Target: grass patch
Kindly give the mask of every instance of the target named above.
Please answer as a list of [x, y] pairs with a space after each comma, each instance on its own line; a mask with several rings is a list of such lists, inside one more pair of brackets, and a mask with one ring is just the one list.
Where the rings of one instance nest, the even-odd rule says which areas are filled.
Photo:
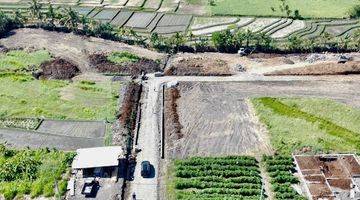
[[64, 195], [63, 188], [64, 182], [66, 182], [66, 176], [62, 176], [68, 171], [75, 153], [67, 153], [55, 150], [42, 149], [38, 150], [28, 150], [30, 149], [21, 150], [7, 149], [4, 145], [0, 145], [0, 192], [4, 197], [6, 199], [12, 199], [16, 197], [22, 197], [25, 195], [29, 195], [33, 198], [41, 196], [50, 197], [55, 196], [55, 182], [59, 183], [59, 188], [60, 194], [56, 195]]
[[[280, 3], [281, 4], [279, 0], [215, 0], [215, 6], [208, 6], [209, 10], [211, 10], [211, 14], [216, 15], [232, 15], [255, 16], [286, 16], [279, 8]], [[294, 10], [299, 10], [300, 16], [308, 18], [342, 18], [350, 16], [348, 13], [351, 8], [359, 3], [358, 0], [293, 0], [288, 0], [287, 2], [291, 10], [293, 16]], [[275, 13], [271, 8], [271, 7], [275, 8]]]
[[136, 55], [125, 51], [121, 51], [123, 52], [112, 52], [109, 56], [108, 54], [107, 59], [111, 62], [116, 64], [131, 63], [139, 61], [140, 59], [141, 58]]
[[118, 97], [118, 93], [121, 83], [108, 81], [99, 83], [92, 85], [77, 83], [70, 83], [69, 81], [55, 80], [35, 80], [28, 76], [21, 75], [22, 79], [27, 77], [29, 81], [21, 81], [17, 80], [18, 75], [7, 76], [0, 78], [0, 117], [5, 118], [40, 118], [42, 117], [54, 119], [68, 119], [91, 120], [114, 120], [117, 111]]
[[[347, 115], [348, 108], [341, 111], [339, 109], [347, 106], [332, 102], [332, 105], [337, 105], [339, 108], [334, 108], [330, 105], [325, 104], [331, 100], [326, 100], [280, 99], [264, 97], [265, 98], [251, 99], [262, 122], [267, 125], [271, 138], [271, 142], [274, 148], [281, 153], [290, 154], [295, 151], [299, 151], [304, 147], [310, 147], [315, 152], [319, 151], [324, 152], [332, 151], [339, 152], [360, 152], [360, 135], [354, 127], [347, 125], [350, 123], [356, 124], [357, 118], [348, 123], [338, 117], [329, 118], [324, 116], [331, 116], [331, 113], [336, 109], [344, 116]], [[322, 115], [315, 111], [308, 111], [313, 107], [317, 107], [318, 110], [322, 110]], [[358, 111], [353, 111], [353, 113], [358, 113]], [[299, 105], [295, 104], [298, 100]], [[309, 101], [314, 103], [310, 105]]]
[[44, 50], [40, 50], [32, 52], [28, 52], [21, 50], [14, 50], [0, 55], [0, 72], [22, 71], [26, 71], [29, 70], [29, 67], [33, 67], [34, 69], [38, 68], [40, 64], [51, 59], [51, 56], [49, 52]]

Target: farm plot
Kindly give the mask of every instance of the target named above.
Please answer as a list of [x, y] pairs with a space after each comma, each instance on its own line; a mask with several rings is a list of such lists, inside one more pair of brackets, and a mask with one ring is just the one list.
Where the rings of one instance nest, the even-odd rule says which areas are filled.
[[258, 163], [255, 158], [242, 156], [227, 157], [206, 157], [202, 158], [198, 157], [194, 157], [183, 160], [174, 160], [174, 176], [171, 181], [169, 191], [173, 191], [169, 195], [168, 199], [226, 199], [230, 200], [241, 199], [261, 199], [262, 190], [262, 177], [261, 179]]
[[244, 27], [242, 27], [243, 29], [252, 31], [253, 32], [258, 32], [277, 23], [281, 21], [281, 19], [275, 18], [257, 18], [254, 22]]
[[178, 32], [185, 32], [190, 24], [192, 17], [191, 15], [185, 15], [169, 14], [165, 14], [160, 20], [157, 25], [153, 32], [155, 32], [161, 34], [172, 34]]
[[276, 155], [278, 156], [264, 156], [263, 161], [265, 164], [266, 170], [270, 176], [270, 180], [272, 187], [272, 191], [274, 194], [275, 199], [282, 200], [282, 199], [287, 200], [287, 199], [300, 200], [305, 200], [306, 198], [297, 192], [293, 187], [293, 185], [299, 185], [299, 180], [292, 174], [295, 168], [294, 159], [290, 156], [282, 156]]
[[108, 7], [121, 7], [126, 5], [124, 4], [126, 4], [128, 0], [104, 0], [102, 4]]
[[116, 17], [111, 21], [111, 24], [117, 26], [121, 27], [125, 25], [130, 18], [134, 13], [133, 11], [120, 11]]
[[119, 12], [119, 10], [115, 9], [105, 9], [101, 11], [94, 16], [93, 19], [98, 20], [102, 22], [111, 22]]
[[[169, 157], [176, 158], [182, 158], [192, 156], [206, 156], [210, 155], [214, 156], [225, 155], [254, 154], [261, 154], [270, 152], [266, 137], [262, 133], [255, 117], [252, 113], [251, 108], [246, 99], [240, 96], [233, 95], [224, 91], [213, 92], [214, 86], [207, 87], [206, 84], [194, 84], [185, 82], [180, 84], [179, 89], [179, 94], [180, 98], [176, 101], [178, 117], [181, 127], [180, 134], [176, 134], [177, 130], [172, 127], [171, 122], [167, 123], [166, 130]], [[170, 113], [165, 116], [174, 115]], [[172, 101], [168, 101], [166, 105]], [[166, 107], [171, 109], [171, 106]]]
[[[343, 104], [335, 102], [331, 100], [324, 99], [272, 98], [257, 98], [259, 99], [252, 99], [261, 121], [267, 125], [270, 134], [272, 146], [280, 152], [289, 154], [292, 152], [326, 152], [330, 151], [337, 152], [360, 152], [360, 129], [358, 125], [360, 117], [360, 110], [352, 108]], [[286, 135], [292, 135], [289, 137]]]
[[51, 134], [67, 136], [79, 137], [88, 138], [103, 138], [105, 134], [106, 129], [106, 125], [104, 122], [98, 121], [83, 121], [53, 120], [43, 120], [38, 129], [35, 130], [38, 132], [47, 133]]
[[163, 0], [160, 8], [158, 11], [161, 12], [176, 12], [178, 9], [180, 4], [180, 0]]
[[301, 20], [294, 20], [291, 25], [290, 25], [283, 27], [283, 29], [278, 30], [271, 34], [271, 37], [276, 39], [280, 38], [284, 38], [288, 36], [292, 33], [302, 29], [305, 28], [305, 22]]
[[146, 0], [146, 1], [143, 7], [145, 9], [147, 9], [155, 11], [159, 9], [162, 3], [162, 1], [160, 0]]
[[125, 6], [128, 7], [142, 7], [144, 4], [146, 0], [128, 0], [128, 1]]
[[[358, 176], [360, 173], [360, 165], [356, 159], [354, 155], [342, 155], [337, 154], [335, 155], [322, 155], [310, 156], [300, 155], [294, 156], [298, 168], [302, 176], [303, 180], [306, 184], [310, 192], [309, 197], [316, 199], [326, 198], [333, 199], [350, 199], [350, 191], [356, 188], [360, 187], [360, 179]], [[359, 198], [360, 194], [355, 192], [355, 198]]]
[[29, 149], [18, 150], [7, 148], [1, 145], [0, 164], [0, 198], [5, 200], [22, 199], [55, 198], [55, 196], [61, 198], [66, 192], [67, 181], [68, 177], [69, 167], [75, 155], [71, 152], [64, 152], [53, 150], [47, 150], [43, 149], [39, 150], [27, 150]]
[[75, 150], [79, 148], [86, 148], [93, 147], [104, 146], [104, 138], [91, 138], [71, 136], [55, 135], [56, 134], [43, 133], [35, 131], [28, 131], [5, 129], [0, 129], [0, 143], [6, 142], [8, 146], [19, 148], [24, 148], [28, 147], [36, 149], [41, 148], [53, 148], [61, 150]]
[[[210, 11], [211, 15], [231, 15], [254, 16], [286, 16], [279, 8], [281, 3], [276, 0], [215, 0], [215, 6], [207, 5]], [[348, 11], [354, 6], [359, 3], [355, 0], [350, 0], [346, 1], [338, 0], [321, 0], [313, 1], [293, 0], [287, 2], [291, 10], [297, 9], [302, 17], [309, 18], [343, 18], [348, 17]], [[207, 1], [203, 3], [207, 4]]]
[[124, 26], [127, 27], [131, 28], [146, 29], [146, 28], [153, 20], [156, 16], [157, 14], [154, 12], [135, 12], [127, 22]]
[[222, 25], [227, 25], [235, 23], [238, 21], [238, 18], [234, 17], [195, 17], [190, 28], [192, 29], [190, 30], [195, 30], [202, 29], [215, 26]]

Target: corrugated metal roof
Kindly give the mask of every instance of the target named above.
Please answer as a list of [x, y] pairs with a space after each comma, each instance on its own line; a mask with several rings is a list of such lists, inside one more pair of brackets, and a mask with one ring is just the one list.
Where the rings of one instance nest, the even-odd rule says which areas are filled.
[[72, 164], [72, 168], [75, 169], [91, 168], [102, 167], [117, 166], [119, 163], [119, 159], [123, 157], [122, 147], [118, 146], [110, 146], [108, 147], [103, 147], [89, 148], [79, 149], [77, 150], [77, 154], [74, 159]]

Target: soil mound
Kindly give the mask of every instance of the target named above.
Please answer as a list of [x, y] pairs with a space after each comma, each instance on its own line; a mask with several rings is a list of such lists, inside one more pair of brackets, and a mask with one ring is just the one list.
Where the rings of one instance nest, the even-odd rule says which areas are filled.
[[159, 64], [153, 60], [145, 58], [140, 58], [139, 61], [135, 62], [131, 62], [120, 64], [116, 64], [111, 62], [107, 59], [107, 55], [102, 53], [96, 53], [98, 54], [93, 54], [89, 56], [89, 59], [91, 64], [98, 72], [103, 73], [111, 73], [124, 74], [134, 76], [140, 75], [142, 72], [147, 73], [153, 73], [157, 71], [161, 71], [162, 70]]
[[40, 71], [35, 73], [34, 74], [35, 78], [39, 78], [54, 79], [60, 79], [65, 80], [70, 79], [79, 74], [80, 72], [79, 68], [74, 64], [64, 59], [60, 58], [55, 58], [54, 60], [45, 62], [40, 65]]
[[356, 74], [360, 74], [360, 61], [351, 61], [344, 64], [339, 63], [335, 62], [329, 62], [321, 63], [304, 67], [299, 68], [295, 68], [277, 71], [265, 74], [265, 75], [270, 76], [294, 75], [300, 76], [309, 75], [343, 75]]
[[181, 58], [175, 59], [168, 69], [164, 70], [166, 75], [191, 76], [225, 76], [232, 75], [231, 70], [226, 61], [219, 59], [215, 59], [199, 57], [193, 57], [191, 58]]

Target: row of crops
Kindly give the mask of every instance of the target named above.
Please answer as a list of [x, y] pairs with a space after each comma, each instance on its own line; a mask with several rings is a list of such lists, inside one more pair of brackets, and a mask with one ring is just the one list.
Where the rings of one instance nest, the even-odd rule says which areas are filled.
[[291, 185], [294, 184], [298, 184], [299, 180], [294, 176], [292, 171], [295, 167], [294, 161], [291, 156], [263, 156], [263, 162], [265, 163], [266, 169], [268, 173], [271, 178], [270, 181], [275, 198], [275, 199], [280, 200], [290, 199], [295, 200], [304, 200], [307, 199], [297, 193]]
[[176, 199], [230, 199], [260, 199], [263, 194], [262, 183], [262, 179], [260, 174], [259, 165], [255, 158], [243, 156], [229, 156], [227, 157], [210, 157], [204, 158], [196, 157], [183, 160], [176, 160], [174, 165], [175, 173], [174, 187], [176, 191], [175, 193]]

